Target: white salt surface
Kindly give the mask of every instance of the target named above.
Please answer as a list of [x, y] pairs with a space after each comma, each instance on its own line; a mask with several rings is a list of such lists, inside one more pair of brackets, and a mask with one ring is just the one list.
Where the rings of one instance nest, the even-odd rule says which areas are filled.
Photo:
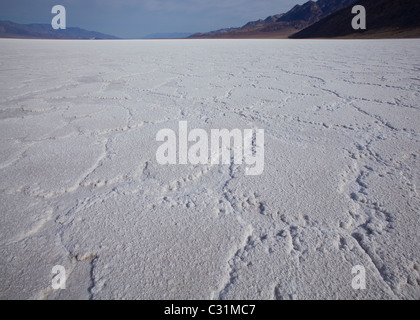
[[[276, 40], [210, 41], [56, 41], [0, 40], [0, 299], [121, 299], [420, 299], [420, 261], [419, 240], [420, 126], [420, 40], [350, 41], [280, 41]], [[189, 128], [216, 129], [265, 129], [265, 170], [261, 176], [245, 176], [243, 167], [235, 165], [161, 166], [156, 160], [156, 132], [165, 128], [176, 130], [180, 120], [187, 120]], [[52, 290], [52, 268], [55, 264], [64, 266], [67, 273], [66, 290]], [[366, 268], [366, 290], [353, 290], [351, 268], [360, 264]]]

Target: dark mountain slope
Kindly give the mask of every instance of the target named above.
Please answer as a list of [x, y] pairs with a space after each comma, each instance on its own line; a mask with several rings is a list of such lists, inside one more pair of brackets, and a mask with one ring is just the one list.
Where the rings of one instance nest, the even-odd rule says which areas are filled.
[[356, 3], [365, 6], [367, 18], [367, 30], [354, 30], [350, 24], [355, 15], [351, 13], [352, 5], [335, 13], [301, 31], [289, 37], [292, 38], [332, 38], [336, 37], [353, 38], [395, 38], [420, 37], [420, 0], [361, 0]]

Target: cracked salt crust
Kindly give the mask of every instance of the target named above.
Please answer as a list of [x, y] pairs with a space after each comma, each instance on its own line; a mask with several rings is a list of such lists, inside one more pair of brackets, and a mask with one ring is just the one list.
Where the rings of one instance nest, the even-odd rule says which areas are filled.
[[[0, 298], [9, 299], [420, 299], [419, 202], [418, 186], [420, 181], [419, 102], [420, 95], [418, 55], [420, 44], [418, 40], [336, 41], [280, 41], [276, 40], [208, 41], [64, 41], [0, 40], [0, 199], [1, 227], [0, 245], [1, 267]], [[164, 128], [176, 129], [180, 120], [187, 120], [189, 128], [265, 129], [265, 170], [261, 176], [248, 177], [241, 166], [159, 166], [155, 159], [157, 131]], [[64, 265], [68, 276], [66, 290], [54, 291], [51, 287], [51, 270], [54, 265]], [[366, 266], [367, 290], [353, 291], [351, 268], [356, 265]]]

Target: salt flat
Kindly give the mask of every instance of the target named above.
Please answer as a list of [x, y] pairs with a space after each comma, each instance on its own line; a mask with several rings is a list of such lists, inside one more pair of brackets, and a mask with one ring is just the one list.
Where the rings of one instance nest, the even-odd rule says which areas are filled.
[[[0, 299], [383, 299], [420, 299], [419, 200], [420, 166], [420, 40], [334, 41], [242, 40], [168, 41], [78, 41], [0, 40]], [[265, 170], [261, 176], [246, 176], [241, 165], [158, 165], [156, 133], [163, 128], [176, 129], [181, 120], [187, 120], [189, 128], [216, 129], [265, 129]], [[66, 290], [52, 290], [52, 267], [60, 264], [67, 270]], [[352, 268], [358, 264], [366, 268], [366, 290], [352, 289]]]

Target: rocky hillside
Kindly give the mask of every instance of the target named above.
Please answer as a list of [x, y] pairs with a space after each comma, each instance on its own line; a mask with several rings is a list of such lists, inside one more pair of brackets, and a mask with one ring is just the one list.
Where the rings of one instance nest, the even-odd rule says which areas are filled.
[[420, 1], [416, 0], [377, 0], [373, 1], [365, 0], [361, 0], [356, 3], [362, 5], [366, 8], [367, 22], [367, 26], [366, 30], [354, 30], [351, 26], [351, 22], [354, 16], [351, 12], [351, 6], [335, 13], [301, 31], [291, 36], [291, 38], [330, 38], [334, 37], [355, 38], [401, 38], [420, 37]]
[[352, 4], [356, 0], [320, 0], [316, 2], [309, 1], [302, 5], [297, 5], [286, 13], [270, 16], [263, 20], [252, 21], [239, 28], [228, 28], [206, 33], [196, 33], [189, 38], [286, 38], [290, 35], [309, 26], [335, 12]]

